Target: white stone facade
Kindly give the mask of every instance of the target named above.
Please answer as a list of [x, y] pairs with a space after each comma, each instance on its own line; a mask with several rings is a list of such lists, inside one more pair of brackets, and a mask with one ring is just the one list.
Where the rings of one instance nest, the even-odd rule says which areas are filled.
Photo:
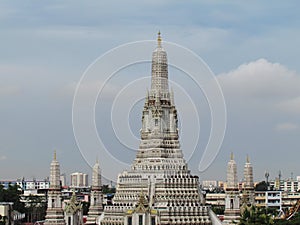
[[90, 205], [87, 220], [86, 224], [96, 224], [97, 219], [101, 214], [103, 210], [103, 196], [101, 188], [101, 178], [100, 167], [98, 161], [97, 161], [93, 168], [92, 179], [92, 186], [90, 198]]
[[142, 117], [141, 142], [135, 159], [129, 171], [125, 171], [118, 176], [116, 191], [113, 201], [113, 205], [105, 207], [101, 220], [101, 225], [147, 225], [170, 224], [212, 224], [209, 214], [209, 208], [205, 206], [201, 205], [201, 196], [199, 190], [199, 180], [197, 176], [191, 175], [181, 149], [179, 141], [177, 119], [177, 112], [174, 103], [173, 94], [169, 91], [168, 84], [168, 72], [167, 55], [161, 44], [161, 39], [159, 34], [158, 41], [158, 46], [154, 51], [152, 57], [152, 75], [151, 90], [147, 94], [145, 101]]
[[64, 214], [62, 203], [61, 187], [60, 182], [60, 167], [59, 163], [56, 158], [56, 153], [55, 151], [53, 161], [51, 162], [50, 169], [50, 188], [48, 192], [48, 201], [46, 215], [45, 225], [65, 225]]
[[254, 191], [253, 172], [253, 168], [248, 156], [244, 167], [244, 180], [245, 182], [243, 191], [243, 195], [244, 203], [248, 205], [254, 205], [255, 203], [255, 199], [254, 201], [255, 196]]
[[240, 199], [238, 187], [237, 170], [237, 166], [235, 161], [234, 160], [233, 154], [231, 154], [231, 158], [229, 162], [228, 161], [227, 172], [227, 186], [225, 192], [225, 202], [224, 223], [227, 224], [234, 224], [239, 221], [240, 217]]
[[64, 216], [66, 224], [67, 225], [82, 225], [83, 223], [83, 217], [82, 206], [81, 204], [76, 198], [75, 192], [74, 191], [70, 200], [65, 201]]

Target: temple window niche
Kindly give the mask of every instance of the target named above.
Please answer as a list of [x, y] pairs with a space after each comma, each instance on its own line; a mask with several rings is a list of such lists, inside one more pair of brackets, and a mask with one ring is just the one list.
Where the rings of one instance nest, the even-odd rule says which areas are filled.
[[151, 225], [156, 225], [155, 217], [151, 217]]
[[143, 215], [139, 215], [139, 225], [143, 225]]
[[127, 219], [127, 225], [132, 225], [132, 217], [130, 215]]

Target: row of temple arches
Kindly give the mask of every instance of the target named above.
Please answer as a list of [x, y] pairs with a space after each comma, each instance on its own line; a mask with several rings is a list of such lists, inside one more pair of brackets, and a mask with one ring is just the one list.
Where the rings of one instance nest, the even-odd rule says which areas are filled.
[[135, 170], [139, 170], [137, 169], [144, 170], [152, 170], [156, 171], [165, 170], [185, 170], [186, 168], [186, 166], [184, 165], [175, 165], [170, 164], [166, 165], [136, 165], [132, 167], [134, 171]]

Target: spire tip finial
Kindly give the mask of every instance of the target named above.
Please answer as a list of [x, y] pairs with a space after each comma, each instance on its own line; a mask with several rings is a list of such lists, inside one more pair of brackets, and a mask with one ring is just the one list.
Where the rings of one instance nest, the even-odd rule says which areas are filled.
[[234, 160], [234, 155], [232, 151], [231, 154], [230, 159], [233, 160]]
[[161, 33], [159, 29], [157, 40], [159, 48], [160, 46], [161, 48], [161, 44], [162, 40], [161, 37]]
[[54, 158], [52, 159], [56, 160], [57, 159], [56, 154], [56, 150], [54, 150]]
[[250, 163], [249, 155], [247, 154], [246, 162], [249, 163]]

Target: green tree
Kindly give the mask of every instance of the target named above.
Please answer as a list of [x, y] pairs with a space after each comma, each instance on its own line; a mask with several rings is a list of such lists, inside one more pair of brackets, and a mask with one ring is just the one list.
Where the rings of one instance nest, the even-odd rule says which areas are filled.
[[109, 185], [102, 185], [102, 190], [103, 194], [111, 193], [115, 193], [116, 191], [115, 187], [110, 188]]
[[255, 186], [255, 191], [267, 191], [268, 190], [268, 186], [266, 182], [264, 181], [260, 182]]
[[25, 206], [23, 202], [21, 202], [21, 197], [22, 191], [19, 190], [19, 186], [16, 184], [12, 185], [9, 185], [7, 189], [4, 189], [3, 185], [0, 185], [0, 202], [13, 202], [13, 210], [23, 213], [25, 212]]
[[42, 196], [31, 195], [24, 197], [24, 199], [26, 203], [25, 208], [26, 206], [26, 221], [29, 222], [33, 223], [37, 221], [44, 220], [45, 218], [46, 213], [47, 203], [45, 196]]
[[225, 207], [223, 206], [211, 206], [211, 208], [214, 213], [218, 215], [223, 215], [225, 210]]
[[89, 208], [90, 204], [89, 202], [85, 202], [83, 201], [82, 203], [83, 215], [88, 215]]
[[6, 224], [7, 216], [1, 216], [0, 214], [0, 225], [5, 225]]
[[4, 197], [4, 191], [5, 193], [4, 187], [1, 183], [0, 185], [0, 201], [3, 201]]
[[296, 215], [289, 220], [281, 219], [276, 220], [274, 224], [277, 225], [299, 225], [300, 223], [300, 215], [298, 212]]
[[270, 213], [269, 214], [265, 208], [258, 207], [252, 206], [250, 207], [245, 207], [243, 210], [240, 221], [238, 224], [241, 225], [269, 225], [274, 224], [274, 222]]

